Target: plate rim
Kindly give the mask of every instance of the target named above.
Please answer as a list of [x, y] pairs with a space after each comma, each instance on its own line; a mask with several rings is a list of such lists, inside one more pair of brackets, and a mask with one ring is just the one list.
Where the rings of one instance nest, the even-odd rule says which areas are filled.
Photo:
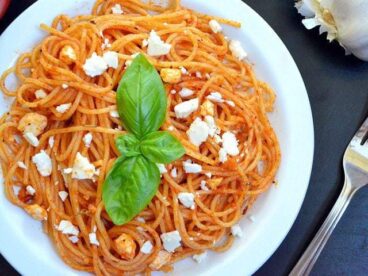
[[[314, 126], [312, 111], [309, 98], [305, 84], [299, 69], [293, 57], [282, 40], [274, 30], [261, 15], [254, 10], [246, 3], [240, 0], [231, 0], [240, 4], [238, 5], [243, 5], [260, 20], [262, 21], [265, 28], [274, 35], [288, 54], [293, 66], [294, 66], [300, 82], [304, 88], [301, 94], [305, 97], [304, 105], [308, 114], [303, 114], [308, 118], [307, 120], [309, 123], [307, 132], [312, 139], [310, 140], [309, 159], [304, 170], [306, 173], [306, 183], [302, 192], [303, 196], [294, 212], [292, 218], [290, 218], [291, 223], [286, 227], [284, 227], [282, 238], [278, 239], [277, 245], [274, 245], [274, 249], [269, 251], [263, 259], [263, 261], [259, 262], [254, 267], [250, 274], [252, 274], [258, 270], [276, 251], [284, 240], [294, 224], [303, 204], [310, 182], [314, 158], [315, 141]], [[32, 4], [13, 20], [3, 32], [0, 37], [0, 43], [4, 42], [6, 38], [11, 35], [15, 25], [35, 9], [37, 12], [38, 5], [42, 6], [46, 0], [38, 0]], [[11, 256], [1, 245], [5, 243], [0, 242], [0, 253], [11, 265], [16, 270], [24, 274], [25, 269], [21, 262]], [[225, 264], [226, 269], [230, 267]], [[4, 239], [0, 236], [0, 241]], [[206, 272], [206, 275], [211, 274]], [[26, 274], [33, 274], [31, 273], [25, 273]], [[51, 1], [47, 2], [51, 4]]]

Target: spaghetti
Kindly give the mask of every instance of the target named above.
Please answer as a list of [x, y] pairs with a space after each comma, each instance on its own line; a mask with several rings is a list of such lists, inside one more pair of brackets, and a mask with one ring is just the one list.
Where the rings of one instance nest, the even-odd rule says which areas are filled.
[[[230, 53], [228, 39], [220, 32], [214, 33], [209, 26], [210, 20], [239, 27], [237, 22], [201, 14], [181, 6], [179, 1], [172, 1], [167, 8], [135, 0], [97, 0], [91, 14], [71, 18], [63, 14], [56, 17], [50, 26], [40, 25], [49, 35], [29, 53], [21, 54], [15, 66], [2, 74], [0, 87], [4, 94], [16, 99], [1, 120], [0, 131], [0, 156], [6, 196], [14, 204], [24, 209], [34, 217], [43, 221], [44, 228], [64, 262], [74, 269], [102, 275], [134, 274], [142, 272], [148, 274], [155, 270], [170, 271], [174, 262], [209, 250], [220, 252], [229, 249], [234, 241], [231, 229], [252, 205], [258, 196], [272, 185], [280, 160], [280, 151], [277, 139], [266, 114], [272, 111], [275, 95], [266, 83], [257, 80], [250, 65], [239, 60]], [[115, 89], [135, 53], [144, 53], [158, 71], [164, 68], [178, 69], [182, 72], [180, 82], [165, 85], [168, 99], [167, 117], [162, 129], [169, 131], [179, 139], [186, 149], [186, 156], [166, 166], [158, 192], [146, 209], [134, 220], [122, 226], [114, 225], [105, 211], [101, 196], [104, 179], [118, 155], [114, 140], [117, 136], [125, 133], [119, 119], [112, 115], [116, 108]], [[211, 136], [198, 147], [191, 143], [186, 133], [195, 119], [211, 111], [219, 131], [235, 133], [238, 144], [239, 154], [220, 161], [221, 144]], [[118, 52], [120, 65], [92, 78], [84, 73], [83, 64], [94, 53], [100, 56], [107, 50]], [[178, 119], [173, 108], [184, 100], [178, 92], [184, 88], [192, 90], [200, 102], [200, 108], [187, 117]], [[66, 172], [72, 167], [78, 153], [87, 158], [97, 169], [93, 179], [76, 179]], [[23, 137], [22, 119], [28, 114], [30, 120], [23, 128], [35, 123], [35, 113], [48, 119], [45, 128], [40, 127], [36, 145], [30, 145], [30, 140]], [[147, 40], [152, 29], [171, 47], [170, 52], [159, 57], [147, 56]], [[166, 252], [159, 235], [176, 230], [180, 233], [180, 246], [170, 253]], [[50, 157], [52, 168], [49, 176], [42, 176], [33, 159], [42, 150]], [[195, 209], [188, 209], [178, 201], [178, 195], [183, 192], [195, 194]], [[201, 166], [201, 172], [194, 174], [185, 172], [182, 163], [188, 159]], [[21, 83], [14, 92], [9, 90], [4, 83], [14, 73]], [[207, 102], [209, 94], [216, 91], [222, 96], [221, 100]], [[153, 247], [149, 252], [140, 250], [148, 240]], [[62, 221], [78, 231], [67, 231], [61, 228]], [[70, 46], [74, 55], [62, 56], [66, 46]], [[85, 134], [94, 137], [87, 143]], [[118, 7], [122, 11], [113, 13]], [[210, 110], [202, 105], [206, 102]]]

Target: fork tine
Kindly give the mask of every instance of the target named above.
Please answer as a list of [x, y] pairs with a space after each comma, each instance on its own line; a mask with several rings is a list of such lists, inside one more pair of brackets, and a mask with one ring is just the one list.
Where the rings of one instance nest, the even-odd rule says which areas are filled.
[[368, 137], [367, 132], [368, 134], [368, 117], [367, 117], [359, 129], [355, 134], [353, 138], [355, 141], [355, 139], [359, 139], [359, 140], [362, 144], [366, 141]]

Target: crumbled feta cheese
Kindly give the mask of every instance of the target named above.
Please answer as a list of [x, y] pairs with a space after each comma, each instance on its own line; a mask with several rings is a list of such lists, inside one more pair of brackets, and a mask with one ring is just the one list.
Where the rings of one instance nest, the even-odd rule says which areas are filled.
[[52, 148], [53, 148], [55, 140], [54, 141], [54, 136], [50, 136], [48, 142], [48, 143], [51, 149]]
[[76, 244], [79, 240], [80, 239], [76, 236], [71, 236], [67, 238], [74, 244]]
[[209, 21], [209, 25], [211, 29], [214, 33], [217, 33], [222, 31], [222, 27], [219, 23], [219, 22], [213, 19]]
[[214, 137], [215, 142], [218, 144], [222, 143], [222, 138], [217, 134], [215, 134]]
[[52, 169], [52, 163], [51, 159], [47, 153], [43, 150], [42, 150], [37, 154], [35, 154], [32, 158], [32, 162], [36, 165], [37, 169], [42, 176], [47, 176], [51, 175]]
[[37, 137], [32, 133], [30, 132], [25, 132], [23, 136], [28, 143], [33, 146], [36, 147], [39, 145], [39, 141]]
[[18, 161], [17, 164], [18, 167], [25, 170], [27, 169], [27, 167], [24, 162], [20, 161]]
[[115, 4], [111, 9], [113, 14], [117, 14], [119, 15], [123, 14], [123, 12], [122, 8], [120, 4]]
[[229, 48], [234, 56], [238, 59], [241, 60], [245, 59], [247, 56], [247, 54], [243, 48], [240, 42], [240, 41], [235, 40], [231, 40], [230, 43]]
[[177, 169], [174, 167], [171, 171], [171, 175], [174, 179], [175, 178], [178, 176], [177, 173]]
[[87, 158], [83, 156], [78, 152], [74, 161], [73, 167], [72, 178], [77, 179], [92, 179], [96, 172], [95, 167], [92, 163], [89, 162], [88, 158]]
[[144, 254], [150, 254], [152, 252], [153, 246], [151, 242], [150, 241], [146, 241], [142, 246], [140, 250], [140, 252], [142, 252]]
[[165, 55], [169, 53], [171, 48], [171, 45], [162, 41], [161, 39], [153, 29], [150, 33], [148, 40], [148, 47], [147, 51], [148, 55], [153, 56], [158, 56]]
[[96, 52], [94, 52], [90, 58], [86, 59], [84, 66], [83, 64], [83, 69], [85, 72], [87, 76], [93, 77], [98, 76], [102, 74], [107, 70], [108, 66], [105, 60], [101, 57], [96, 54]]
[[200, 183], [201, 190], [208, 191], [209, 191], [208, 187], [205, 185], [207, 184], [205, 180], [202, 180]]
[[59, 56], [60, 60], [68, 65], [69, 65], [73, 63], [77, 60], [77, 55], [74, 49], [74, 48], [69, 45], [65, 45], [60, 52]]
[[26, 185], [26, 190], [29, 195], [33, 196], [36, 192], [36, 191], [32, 186], [28, 185], [27, 187]]
[[214, 137], [215, 135], [215, 134], [219, 133], [219, 130], [216, 125], [214, 117], [209, 115], [206, 115], [205, 117], [205, 121], [209, 129], [209, 136]]
[[104, 38], [104, 43], [103, 41], [102, 48], [103, 50], [107, 48], [111, 48], [112, 45], [111, 44], [108, 38]]
[[243, 232], [239, 225], [240, 224], [236, 224], [231, 227], [231, 232], [234, 237], [239, 237], [240, 239], [243, 235]]
[[119, 114], [117, 110], [113, 110], [109, 112], [110, 116], [113, 118], [119, 118]]
[[108, 51], [103, 54], [103, 59], [106, 63], [108, 67], [113, 67], [111, 68], [117, 69], [119, 64], [119, 60], [118, 53], [113, 51]]
[[194, 91], [190, 89], [186, 88], [182, 88], [182, 89], [179, 93], [180, 96], [184, 98], [184, 97], [188, 97], [194, 94]]
[[56, 229], [64, 234], [69, 235], [78, 236], [79, 232], [78, 228], [75, 226], [69, 221], [65, 220], [61, 220], [58, 226], [56, 226]]
[[175, 113], [177, 118], [185, 118], [198, 109], [199, 105], [199, 100], [200, 99], [196, 98], [186, 101], [185, 101], [175, 106], [174, 109]]
[[235, 107], [235, 103], [234, 102], [230, 100], [226, 100], [226, 102], [229, 106], [234, 107]]
[[178, 198], [181, 204], [185, 206], [187, 208], [189, 208], [193, 210], [195, 207], [194, 194], [185, 192], [182, 192], [178, 194]]
[[211, 78], [211, 75], [208, 73], [206, 73], [205, 76], [208, 80], [209, 79]]
[[37, 99], [43, 99], [43, 98], [47, 97], [47, 93], [42, 89], [39, 89], [35, 91], [36, 100]]
[[98, 246], [100, 245], [98, 240], [97, 239], [96, 233], [89, 233], [89, 240], [91, 244]]
[[71, 103], [65, 103], [67, 104], [62, 104], [56, 107], [56, 111], [60, 113], [64, 113], [68, 110], [70, 109], [71, 105]]
[[73, 172], [73, 168], [65, 168], [64, 170], [63, 168], [63, 173], [66, 174], [71, 174]]
[[186, 68], [182, 66], [179, 67], [179, 68], [181, 71], [183, 75], [189, 74], [188, 73], [188, 72]]
[[62, 86], [63, 89], [66, 89], [70, 86], [67, 84], [63, 83]]
[[183, 164], [184, 171], [187, 173], [200, 173], [202, 170], [202, 166], [198, 164], [193, 163], [190, 161], [184, 161]]
[[207, 100], [208, 99], [214, 102], [223, 103], [224, 101], [221, 94], [218, 92], [211, 92], [213, 93], [209, 93], [211, 94], [207, 96]]
[[178, 230], [170, 232], [161, 234], [160, 236], [163, 243], [163, 246], [166, 251], [170, 252], [174, 252], [176, 248], [180, 247], [181, 245], [181, 237], [178, 231], [176, 231]]
[[222, 135], [222, 146], [226, 153], [232, 156], [235, 156], [239, 154], [238, 143], [235, 134], [232, 133], [228, 131]]
[[143, 39], [142, 44], [142, 48], [149, 46], [148, 45], [148, 40], [147, 39]]
[[187, 132], [190, 142], [196, 146], [200, 146], [202, 143], [206, 141], [209, 135], [209, 130], [210, 132], [209, 126], [203, 121], [199, 118], [196, 118], [192, 124], [191, 123], [190, 127]]
[[58, 194], [61, 200], [64, 202], [68, 196], [68, 192], [64, 191], [60, 191]]
[[160, 164], [158, 163], [156, 164], [159, 169], [161, 175], [162, 174], [167, 173], [167, 170], [164, 164]]
[[204, 174], [209, 178], [213, 177], [212, 176], [212, 173], [208, 172]]
[[175, 128], [173, 126], [169, 126], [168, 129], [169, 131], [173, 131]]
[[89, 148], [91, 144], [93, 137], [92, 133], [88, 132], [90, 133], [85, 134], [83, 138], [83, 141], [86, 147]]
[[202, 78], [202, 76], [201, 72], [198, 71], [195, 73], [197, 78]]
[[193, 259], [198, 263], [200, 263], [207, 258], [207, 251], [206, 251], [201, 254], [197, 254], [193, 255]]
[[227, 161], [227, 153], [225, 149], [223, 148], [221, 148], [219, 152], [219, 160], [222, 164], [223, 163]]
[[142, 217], [138, 217], [137, 216], [136, 221], [143, 223], [145, 223], [146, 222], [144, 218]]
[[173, 95], [177, 94], [176, 93], [176, 90], [173, 89], [169, 92]]

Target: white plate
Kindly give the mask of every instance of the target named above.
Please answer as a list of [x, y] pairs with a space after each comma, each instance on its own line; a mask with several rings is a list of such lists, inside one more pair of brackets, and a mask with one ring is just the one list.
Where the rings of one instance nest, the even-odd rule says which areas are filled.
[[[282, 242], [292, 225], [299, 211], [307, 189], [312, 164], [314, 143], [313, 124], [308, 96], [301, 76], [289, 52], [275, 33], [259, 15], [239, 0], [214, 1], [202, 0], [182, 0], [184, 6], [210, 14], [217, 15], [240, 21], [243, 25], [243, 29], [236, 29], [225, 26], [224, 31], [228, 37], [240, 40], [249, 54], [249, 60], [255, 64], [255, 69], [259, 78], [268, 82], [277, 92], [276, 109], [270, 116], [281, 145], [282, 161], [277, 177], [279, 185], [272, 188], [258, 199], [254, 207], [250, 212], [257, 220], [253, 223], [247, 218], [242, 219], [241, 224], [245, 234], [242, 239], [237, 239], [230, 250], [221, 254], [210, 254], [206, 261], [197, 265], [191, 260], [185, 260], [175, 265], [175, 275], [248, 275], [253, 273], [266, 261]], [[8, 202], [1, 188], [0, 195], [0, 252], [22, 275], [74, 275], [81, 274], [65, 265], [57, 254], [47, 236], [42, 232], [41, 224], [33, 220], [21, 210]], [[39, 0], [16, 19], [0, 38], [0, 73], [12, 65], [20, 53], [28, 50], [45, 35], [38, 27], [41, 22], [50, 23], [55, 16], [61, 13], [72, 15], [90, 12], [93, 0]], [[0, 113], [6, 112], [6, 102], [0, 101]]]

